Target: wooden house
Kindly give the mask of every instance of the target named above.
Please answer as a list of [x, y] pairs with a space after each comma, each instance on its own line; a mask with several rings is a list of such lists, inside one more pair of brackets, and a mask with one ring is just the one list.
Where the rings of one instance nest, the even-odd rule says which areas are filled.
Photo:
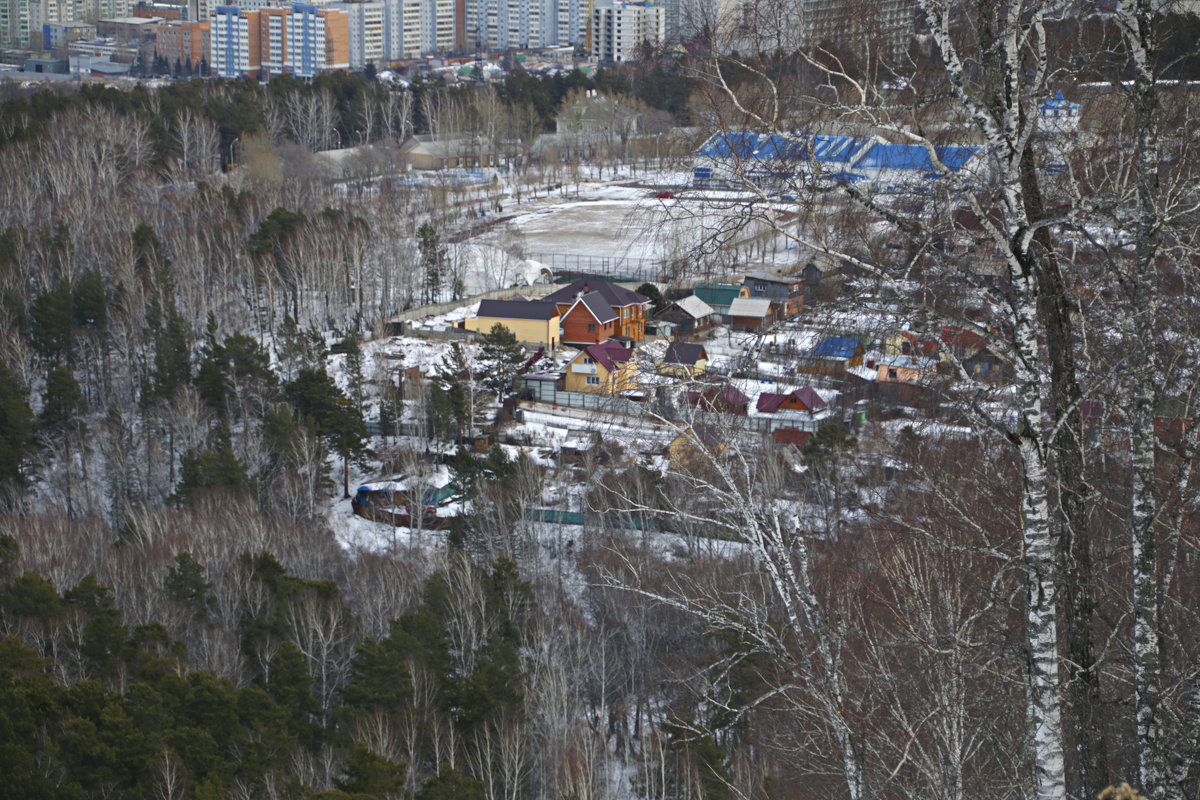
[[650, 305], [649, 298], [611, 282], [597, 279], [583, 279], [568, 285], [545, 297], [543, 301], [556, 303], [564, 323], [564, 342], [593, 342], [590, 338], [573, 339], [567, 338], [565, 333], [567, 312], [571, 310], [578, 300], [585, 295], [597, 295], [588, 302], [594, 309], [592, 316], [599, 316], [598, 307], [603, 303], [612, 313], [612, 332], [608, 335], [624, 338], [634, 343], [645, 337], [645, 325]]
[[541, 345], [554, 348], [560, 340], [560, 318], [557, 304], [551, 302], [520, 300], [494, 300], [486, 299], [481, 301], [476, 317], [463, 321], [464, 329], [487, 333], [498, 323], [513, 332], [519, 342]]
[[804, 303], [804, 285], [802, 276], [787, 276], [768, 273], [751, 273], [744, 276], [743, 285], [748, 289], [750, 298], [767, 298], [774, 304], [780, 317], [788, 317], [796, 315], [802, 310]]
[[862, 366], [865, 349], [858, 338], [846, 336], [838, 336], [822, 339], [807, 356], [803, 356], [798, 360], [797, 371], [801, 373], [828, 375], [844, 375], [849, 368]]
[[564, 343], [581, 345], [598, 344], [618, 335], [619, 326], [617, 313], [605, 301], [600, 292], [590, 292], [577, 298], [562, 315], [561, 336]]
[[807, 386], [785, 394], [763, 392], [759, 395], [756, 407], [760, 413], [771, 413], [783, 411], [793, 411], [806, 412], [811, 415], [826, 408], [826, 403], [811, 387]]
[[698, 469], [723, 456], [729, 446], [726, 439], [714, 426], [698, 423], [681, 431], [666, 447], [666, 455], [672, 468], [679, 469]]
[[688, 404], [702, 410], [741, 416], [747, 416], [750, 398], [731, 383], [723, 386], [714, 386], [699, 390], [690, 390], [683, 393], [681, 399]]
[[731, 304], [729, 312], [731, 328], [736, 331], [753, 332], [763, 330], [778, 319], [778, 305], [767, 298], [736, 297]]
[[707, 365], [707, 354], [705, 348], [698, 344], [679, 342], [670, 342], [667, 347], [662, 360], [655, 363], [655, 371], [662, 374], [688, 378], [695, 377], [704, 373]]
[[655, 316], [657, 321], [670, 323], [676, 336], [691, 336], [711, 329], [719, 317], [711, 306], [693, 294], [674, 301]]
[[611, 340], [606, 342], [590, 346], [581, 351], [565, 366], [564, 387], [566, 391], [598, 392], [612, 394], [636, 388], [636, 361], [634, 349], [624, 347], [619, 341]]

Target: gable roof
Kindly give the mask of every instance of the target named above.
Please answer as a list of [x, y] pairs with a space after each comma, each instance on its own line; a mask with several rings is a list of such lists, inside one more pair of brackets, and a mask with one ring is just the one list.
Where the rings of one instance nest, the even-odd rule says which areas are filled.
[[702, 358], [707, 358], [705, 348], [701, 345], [697, 344], [671, 341], [668, 345], [663, 360], [666, 364], [680, 364], [694, 366]]
[[696, 295], [694, 294], [675, 301], [672, 303], [694, 319], [703, 319], [715, 313], [714, 309], [707, 303]]
[[753, 298], [737, 297], [730, 303], [729, 316], [734, 317], [751, 317], [763, 319], [770, 314], [771, 301], [767, 298]]
[[771, 412], [777, 411], [788, 398], [794, 396], [811, 412], [815, 412], [825, 408], [826, 403], [811, 387], [806, 386], [785, 394], [771, 393], [764, 392], [759, 395], [756, 407], [758, 411]]
[[480, 303], [476, 318], [489, 318], [523, 320], [534, 320], [547, 321], [558, 316], [557, 304], [541, 301], [509, 300], [496, 300], [484, 299]]
[[828, 337], [820, 341], [813, 349], [811, 355], [818, 358], [837, 360], [847, 360], [854, 357], [861, 344], [856, 337], [841, 336], [839, 337]]
[[650, 304], [649, 298], [626, 288], [607, 281], [596, 279], [581, 279], [565, 286], [545, 297], [543, 301], [565, 304], [573, 302], [577, 297], [587, 294], [599, 294], [610, 306], [617, 307], [639, 304]]
[[563, 316], [568, 316], [577, 306], [582, 305], [595, 318], [598, 323], [603, 324], [617, 320], [618, 316], [611, 305], [606, 302], [600, 292], [590, 292], [578, 297]]
[[707, 404], [714, 404], [717, 400], [721, 400], [731, 407], [748, 406], [750, 398], [730, 382], [723, 387], [711, 387], [702, 391], [691, 390], [684, 392], [687, 402], [694, 405], [702, 401]]
[[719, 305], [728, 306], [738, 296], [742, 289], [742, 284], [700, 284], [695, 287], [694, 295], [710, 305]]
[[585, 348], [577, 358], [583, 355], [590, 357], [597, 363], [601, 364], [608, 371], [613, 371], [619, 363], [627, 363], [632, 359], [633, 349], [623, 347], [619, 342], [610, 340], [605, 342]]

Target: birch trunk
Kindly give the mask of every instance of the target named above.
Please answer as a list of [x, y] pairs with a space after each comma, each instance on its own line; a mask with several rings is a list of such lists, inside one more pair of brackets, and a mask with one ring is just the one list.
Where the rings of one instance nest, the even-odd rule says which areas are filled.
[[1130, 522], [1135, 716], [1138, 776], [1141, 790], [1149, 800], [1161, 800], [1166, 796], [1166, 775], [1161, 746], [1161, 682], [1158, 549], [1156, 531], [1159, 502], [1155, 486], [1156, 437], [1154, 419], [1160, 375], [1155, 342], [1160, 298], [1157, 265], [1162, 214], [1160, 206], [1160, 117], [1157, 94], [1151, 22], [1153, 13], [1148, 0], [1122, 0], [1117, 6], [1119, 24], [1133, 71], [1133, 110], [1137, 133], [1134, 164], [1136, 197], [1134, 272], [1130, 285], [1130, 310], [1123, 331], [1141, 370], [1133, 392], [1130, 425], [1132, 476]]

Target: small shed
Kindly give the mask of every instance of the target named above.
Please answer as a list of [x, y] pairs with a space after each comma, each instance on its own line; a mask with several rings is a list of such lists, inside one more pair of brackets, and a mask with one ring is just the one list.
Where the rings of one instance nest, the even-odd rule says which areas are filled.
[[848, 336], [835, 336], [823, 339], [815, 346], [809, 355], [799, 358], [797, 366], [797, 372], [810, 374], [841, 375], [853, 368], [862, 366], [865, 349], [859, 338]]
[[714, 325], [717, 315], [712, 306], [693, 294], [673, 302], [656, 315], [657, 320], [671, 323], [675, 332], [684, 336], [690, 336], [708, 330]]
[[731, 304], [729, 312], [731, 326], [734, 330], [748, 332], [755, 332], [765, 328], [775, 321], [777, 314], [777, 305], [767, 298], [736, 297]]

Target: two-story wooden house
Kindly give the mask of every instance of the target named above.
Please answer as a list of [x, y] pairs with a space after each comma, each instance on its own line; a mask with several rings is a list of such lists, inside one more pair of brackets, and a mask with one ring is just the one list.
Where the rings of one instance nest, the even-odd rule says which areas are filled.
[[[545, 297], [544, 301], [556, 303], [563, 321], [564, 334], [562, 341], [573, 343], [593, 343], [604, 339], [578, 338], [568, 338], [568, 312], [572, 311], [578, 300], [586, 295], [595, 295], [588, 304], [590, 310], [602, 301], [611, 311], [613, 322], [611, 336], [627, 339], [634, 343], [645, 337], [645, 324], [651, 302], [647, 297], [611, 282], [595, 279], [583, 279], [568, 285]], [[604, 316], [596, 312], [591, 313], [593, 317]]]
[[778, 309], [778, 317], [789, 317], [799, 313], [804, 305], [804, 284], [803, 277], [799, 275], [788, 276], [768, 273], [752, 273], [745, 276], [743, 284], [747, 289], [751, 298], [765, 298], [771, 300]]
[[565, 366], [564, 389], [568, 391], [585, 391], [612, 394], [636, 388], [636, 361], [633, 349], [625, 347], [614, 340], [590, 346], [581, 351]]

